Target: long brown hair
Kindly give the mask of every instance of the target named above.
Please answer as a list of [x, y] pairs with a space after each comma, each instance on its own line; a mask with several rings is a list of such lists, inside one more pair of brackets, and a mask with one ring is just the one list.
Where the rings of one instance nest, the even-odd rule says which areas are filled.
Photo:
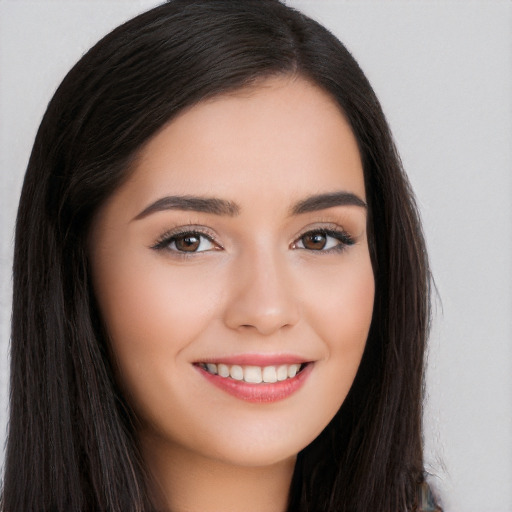
[[132, 19], [103, 38], [70, 71], [51, 100], [36, 137], [23, 186], [16, 227], [12, 329], [10, 418], [1, 511], [10, 512], [34, 510], [57, 511], [150, 511], [152, 507], [146, 489], [146, 474], [137, 447], [132, 415], [114, 379], [106, 340], [90, 282], [86, 241], [92, 217], [101, 205], [126, 178], [140, 148], [181, 110], [208, 97], [238, 89], [267, 76], [298, 73], [327, 91], [341, 107], [355, 134], [362, 158], [369, 211], [370, 250], [376, 282], [374, 312], [366, 348], [356, 379], [342, 407], [320, 436], [299, 454], [289, 497], [289, 512], [401, 512], [417, 510], [417, 486], [424, 481], [421, 430], [423, 360], [429, 321], [429, 268], [417, 209], [381, 107], [361, 69], [345, 47], [326, 28], [276, 0], [173, 0]]

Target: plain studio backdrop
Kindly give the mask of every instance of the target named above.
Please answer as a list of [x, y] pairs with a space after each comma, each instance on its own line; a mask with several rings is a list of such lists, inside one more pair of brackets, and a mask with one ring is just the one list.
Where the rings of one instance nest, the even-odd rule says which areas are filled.
[[[288, 4], [301, 9], [331, 29], [355, 56], [370, 80], [382, 104], [420, 205], [439, 299], [434, 299], [434, 322], [428, 358], [425, 428], [425, 456], [432, 486], [440, 492], [445, 512], [512, 512], [512, 84], [512, 1], [346, 0], [288, 0]], [[10, 328], [12, 244], [16, 210], [24, 173], [36, 130], [49, 100], [64, 75], [90, 46], [114, 27], [138, 13], [160, 3], [154, 0], [34, 0], [0, 0], [0, 447], [4, 444], [7, 419], [8, 383], [8, 344]]]

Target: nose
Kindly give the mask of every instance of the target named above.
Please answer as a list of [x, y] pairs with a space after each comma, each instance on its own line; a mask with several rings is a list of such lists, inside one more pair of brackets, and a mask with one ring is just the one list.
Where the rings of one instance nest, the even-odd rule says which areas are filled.
[[283, 255], [273, 255], [261, 250], [254, 254], [240, 259], [233, 277], [233, 281], [229, 284], [230, 290], [224, 318], [225, 323], [229, 328], [241, 331], [253, 331], [265, 336], [269, 336], [283, 328], [290, 327], [296, 324], [299, 319], [299, 306], [293, 285], [294, 281], [291, 270], [287, 264]]

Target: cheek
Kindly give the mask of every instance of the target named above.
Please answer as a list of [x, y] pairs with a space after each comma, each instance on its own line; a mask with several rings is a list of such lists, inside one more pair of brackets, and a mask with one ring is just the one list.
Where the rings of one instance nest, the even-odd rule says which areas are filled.
[[202, 276], [199, 268], [177, 268], [160, 262], [148, 261], [147, 255], [139, 257], [134, 253], [126, 256], [118, 255], [103, 259], [97, 266], [93, 281], [102, 316], [106, 326], [121, 386], [138, 405], [148, 402], [149, 397], [156, 395], [158, 389], [172, 384], [172, 376], [179, 375], [182, 353], [211, 322], [215, 314], [212, 305], [218, 302], [213, 292], [217, 287], [204, 285], [207, 276]]
[[330, 272], [328, 276], [317, 276], [318, 287], [312, 297], [309, 322], [326, 347], [325, 359], [319, 362], [323, 381], [324, 392], [319, 398], [329, 415], [334, 415], [342, 404], [352, 384], [359, 366], [365, 346], [372, 318], [375, 289], [373, 272], [369, 256], [365, 254], [358, 259], [354, 258], [353, 264], [341, 267], [335, 272]]
[[368, 251], [362, 246], [359, 250], [347, 255], [346, 260], [341, 264], [332, 268], [324, 268], [305, 278], [305, 283], [314, 283], [306, 294], [304, 289], [302, 296], [307, 297], [307, 304], [306, 308], [310, 313], [309, 323], [326, 343], [333, 352], [343, 348], [350, 349], [354, 345], [365, 344], [372, 316], [375, 290], [374, 276]]

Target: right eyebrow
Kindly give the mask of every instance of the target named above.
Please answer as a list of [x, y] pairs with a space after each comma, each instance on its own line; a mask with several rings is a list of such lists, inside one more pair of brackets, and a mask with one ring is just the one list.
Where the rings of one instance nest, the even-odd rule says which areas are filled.
[[303, 199], [293, 206], [291, 214], [296, 215], [330, 208], [338, 206], [355, 206], [367, 209], [367, 205], [363, 199], [353, 193], [345, 191], [336, 192], [314, 195]]
[[166, 196], [159, 199], [149, 205], [131, 220], [139, 220], [146, 217], [151, 214], [167, 210], [175, 210], [194, 211], [219, 215], [235, 216], [239, 214], [240, 208], [237, 204], [223, 199], [191, 196]]

